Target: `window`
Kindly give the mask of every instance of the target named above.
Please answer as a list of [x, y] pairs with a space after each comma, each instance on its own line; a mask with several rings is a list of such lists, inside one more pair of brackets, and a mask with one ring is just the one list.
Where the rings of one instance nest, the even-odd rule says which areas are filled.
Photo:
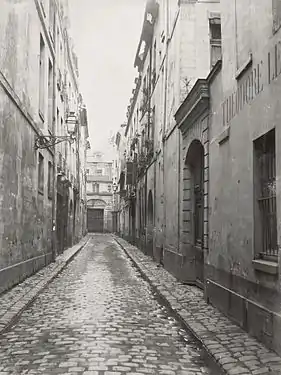
[[148, 139], [149, 139], [153, 141], [154, 137], [154, 133], [155, 119], [155, 105], [152, 110], [151, 119], [148, 125]]
[[156, 74], [157, 58], [157, 48], [156, 39], [154, 44], [153, 51], [153, 62], [152, 79], [152, 84], [154, 85], [156, 82]]
[[255, 229], [255, 237], [256, 251], [260, 258], [277, 258], [278, 253], [277, 248], [277, 227], [276, 204], [276, 166], [275, 143], [275, 128], [258, 139], [254, 143], [254, 163], [255, 161], [254, 170], [254, 182], [256, 202]]
[[102, 175], [103, 174], [103, 170], [101, 169], [96, 169], [96, 174], [98, 175]]
[[58, 107], [57, 109], [57, 126], [56, 135], [60, 135], [60, 113]]
[[40, 49], [39, 68], [39, 113], [43, 121], [44, 120], [44, 116], [45, 98], [45, 82], [44, 78], [45, 70], [45, 46], [44, 41], [42, 35], [40, 35]]
[[145, 140], [145, 132], [143, 129], [141, 136], [141, 152], [143, 153], [144, 152]]
[[86, 174], [89, 174], [90, 173], [89, 169], [86, 169]]
[[51, 199], [52, 199], [53, 191], [53, 166], [51, 162], [49, 160], [48, 165], [48, 198]]
[[281, 0], [272, 0], [273, 25], [273, 31], [274, 33], [280, 28], [281, 24]]
[[50, 60], [49, 59], [48, 76], [48, 127], [49, 131], [53, 132], [53, 90], [53, 66]]
[[55, 18], [55, 7], [54, 0], [49, 0], [49, 33], [51, 37], [52, 41], [53, 39], [54, 32]]
[[99, 184], [98, 183], [94, 183], [93, 186], [93, 192], [97, 194], [99, 193]]
[[110, 185], [108, 185], [108, 192], [111, 192], [112, 188], [112, 186]]
[[40, 194], [44, 194], [44, 158], [42, 154], [40, 153], [39, 152], [38, 165], [38, 191]]
[[210, 30], [210, 39], [211, 57], [210, 55], [211, 61], [211, 68], [215, 65], [218, 60], [221, 59], [221, 22], [220, 18], [216, 16], [216, 17], [212, 18], [209, 20]]

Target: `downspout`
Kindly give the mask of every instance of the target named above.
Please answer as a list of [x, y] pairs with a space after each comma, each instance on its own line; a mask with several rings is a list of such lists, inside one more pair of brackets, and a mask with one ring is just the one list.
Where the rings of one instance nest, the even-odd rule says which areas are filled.
[[[150, 132], [149, 135], [150, 139], [151, 137], [151, 130], [150, 126], [151, 114], [151, 91], [152, 93], [151, 86], [151, 74], [152, 68], [151, 70], [152, 64], [152, 54], [153, 36], [150, 48], [149, 65], [149, 82], [148, 89], [149, 87], [148, 96], [148, 128]], [[146, 247], [147, 245], [147, 236], [149, 228], [147, 228], [148, 222], [147, 218], [148, 208], [148, 198], [147, 191], [148, 193], [147, 181], [147, 177], [148, 169], [150, 168], [150, 164], [146, 170], [145, 179], [145, 217], [146, 237]], [[148, 135], [147, 133], [147, 140], [149, 140]]]
[[178, 252], [180, 252], [180, 245], [181, 229], [180, 231], [181, 225], [181, 209], [180, 211], [181, 205], [181, 134], [179, 128], [178, 131], [178, 247]]
[[166, 120], [167, 112], [167, 94], [168, 72], [168, 57], [169, 37], [170, 39], [169, 30], [169, 0], [166, 0], [166, 55], [165, 75], [164, 94], [164, 111], [163, 132], [162, 136], [163, 154], [163, 182], [162, 180], [163, 188], [163, 217], [164, 221], [163, 230], [163, 249], [162, 258], [163, 256], [164, 250], [166, 242], [166, 204], [165, 183], [165, 140], [166, 124], [167, 118]]
[[[74, 193], [77, 195], [78, 195], [78, 203], [77, 205], [77, 201], [75, 196], [76, 204], [76, 210], [77, 212], [77, 207], [79, 207], [78, 211], [79, 213], [79, 221], [81, 226], [80, 207], [81, 203], [80, 188], [80, 145], [81, 133], [80, 135], [81, 129], [81, 123], [80, 108], [79, 111], [79, 117], [78, 115], [79, 120], [77, 125], [78, 127], [78, 132], [76, 150], [76, 156], [77, 164], [76, 169], [77, 167], [76, 173], [78, 190], [78, 194]], [[74, 236], [76, 239], [75, 232], [77, 231], [76, 228], [76, 223], [74, 223], [74, 230], [75, 228]], [[75, 216], [75, 221], [78, 216], [76, 211]]]
[[[57, 195], [57, 178], [56, 155], [56, 146], [53, 146], [53, 177], [52, 188], [53, 192], [52, 197], [52, 261], [55, 261], [57, 254], [57, 243], [56, 239], [57, 239], [56, 217]], [[56, 33], [57, 9], [57, 5], [54, 1], [54, 16], [53, 35], [54, 45], [55, 51], [53, 65], [53, 99], [52, 118], [53, 126], [52, 130], [54, 135], [56, 136], [56, 121], [55, 123], [56, 115], [56, 67], [57, 69], [56, 62]]]

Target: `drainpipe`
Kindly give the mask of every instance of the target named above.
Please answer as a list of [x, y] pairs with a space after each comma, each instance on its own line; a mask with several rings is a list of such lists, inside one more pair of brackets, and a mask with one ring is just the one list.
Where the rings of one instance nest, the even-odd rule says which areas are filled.
[[167, 118], [166, 120], [167, 112], [167, 94], [168, 72], [168, 57], [169, 37], [170, 39], [169, 30], [169, 0], [166, 0], [166, 54], [165, 75], [165, 80], [164, 89], [165, 87], [164, 96], [164, 114], [163, 129], [162, 142], [163, 148], [162, 146], [163, 152], [163, 186], [163, 200], [164, 198], [163, 207], [163, 217], [164, 221], [163, 232], [163, 253], [164, 251], [166, 240], [166, 204], [165, 183], [165, 140], [166, 124]]
[[[56, 145], [53, 148], [53, 169], [52, 167], [53, 174], [52, 191], [53, 189], [52, 200], [52, 261], [55, 261], [57, 254], [57, 243], [56, 239], [57, 235], [56, 220], [57, 193], [57, 178], [56, 155]], [[53, 124], [52, 128], [53, 134], [56, 135], [56, 125], [55, 121], [56, 117], [56, 67], [57, 69], [56, 62], [56, 35], [57, 13], [58, 11], [56, 2], [54, 2], [54, 18], [53, 33], [54, 47], [55, 51], [53, 65], [53, 97], [52, 120]]]
[[[80, 224], [81, 226], [80, 207], [81, 198], [80, 193], [81, 195], [80, 188], [80, 143], [81, 133], [80, 135], [81, 127], [81, 118], [80, 113], [81, 109], [79, 109], [79, 114], [78, 119], [79, 117], [78, 126], [77, 142], [76, 149], [77, 167], [76, 174], [78, 190], [78, 197], [79, 217]], [[74, 225], [75, 230], [74, 234], [74, 238], [75, 237], [76, 227], [75, 222]], [[76, 202], [76, 212], [77, 210], [77, 200]], [[75, 214], [75, 220], [77, 216], [78, 218], [78, 215]], [[76, 195], [75, 199], [76, 201], [77, 193]]]
[[[150, 48], [149, 65], [149, 76], [148, 95], [148, 126], [150, 139], [152, 138], [152, 134], [150, 124], [151, 126], [151, 94], [152, 90], [151, 83], [152, 61], [152, 55], [153, 37], [152, 39]], [[148, 232], [150, 231], [150, 228], [148, 228], [148, 222], [147, 218], [148, 210], [148, 198], [147, 194], [148, 190], [147, 183], [147, 177], [148, 169], [151, 167], [149, 166], [146, 171], [145, 178], [145, 217], [146, 237], [146, 247], [147, 245]], [[148, 136], [147, 135], [147, 140], [149, 140]], [[153, 147], [154, 149], [154, 144]]]
[[178, 129], [178, 243], [177, 248], [178, 246], [178, 252], [180, 249], [180, 223], [181, 225], [180, 216], [180, 201], [181, 203], [180, 194], [180, 190], [181, 172], [181, 147], [180, 136], [180, 132]]

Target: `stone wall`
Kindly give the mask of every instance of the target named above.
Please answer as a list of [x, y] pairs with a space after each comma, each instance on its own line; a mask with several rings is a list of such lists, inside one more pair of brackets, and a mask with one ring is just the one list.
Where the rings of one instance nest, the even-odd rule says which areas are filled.
[[48, 176], [48, 161], [52, 161], [52, 155], [47, 151], [43, 151], [44, 161], [44, 189], [43, 194], [38, 192], [38, 152], [34, 148], [35, 137], [38, 132], [38, 100], [37, 96], [39, 81], [39, 66], [38, 62], [40, 26], [35, 4], [31, 2], [21, 2], [16, 4], [7, 2], [1, 5], [0, 26], [0, 158], [0, 174], [1, 178], [0, 189], [0, 229], [0, 292], [15, 284], [46, 264], [51, 261], [52, 243], [52, 201], [48, 196], [47, 186]]
[[[210, 210], [209, 253], [206, 263], [207, 293], [209, 300], [267, 345], [280, 353], [280, 268], [277, 260], [269, 264], [278, 269], [277, 274], [257, 269], [256, 262], [259, 258], [260, 241], [257, 240], [257, 198], [255, 194], [254, 141], [275, 127], [276, 135], [276, 188], [278, 243], [280, 243], [280, 183], [279, 179], [280, 163], [280, 120], [281, 116], [279, 98], [281, 93], [280, 76], [280, 59], [279, 48], [281, 37], [280, 31], [273, 32], [272, 2], [262, 2], [256, 7], [250, 7], [251, 1], [237, 1], [237, 21], [240, 26], [247, 23], [247, 27], [240, 27], [235, 46], [230, 40], [235, 41], [235, 10], [225, 0], [221, 2], [222, 10], [223, 60], [222, 70], [211, 85], [210, 160]], [[226, 103], [231, 110], [225, 111]], [[240, 93], [243, 86], [244, 95]], [[260, 27], [256, 28], [257, 22]]]

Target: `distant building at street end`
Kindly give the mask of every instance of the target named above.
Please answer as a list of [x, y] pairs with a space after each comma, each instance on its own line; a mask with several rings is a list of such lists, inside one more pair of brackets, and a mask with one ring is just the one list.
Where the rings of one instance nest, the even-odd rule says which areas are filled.
[[105, 156], [102, 152], [89, 150], [87, 154], [86, 170], [87, 210], [87, 224], [88, 232], [112, 232], [113, 228], [112, 212], [113, 210], [113, 173], [114, 162], [111, 160], [107, 160]]

